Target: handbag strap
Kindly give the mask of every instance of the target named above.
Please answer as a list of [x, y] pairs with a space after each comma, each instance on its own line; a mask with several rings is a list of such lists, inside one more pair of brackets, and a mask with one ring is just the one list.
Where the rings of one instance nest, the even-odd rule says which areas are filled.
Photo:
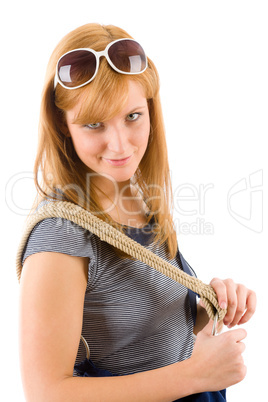
[[217, 296], [213, 288], [209, 285], [205, 284], [199, 279], [189, 275], [174, 266], [144, 247], [140, 244], [83, 208], [73, 203], [65, 201], [53, 201], [41, 207], [28, 217], [20, 243], [18, 248], [16, 260], [16, 269], [19, 282], [20, 281], [22, 266], [22, 257], [29, 235], [36, 224], [46, 218], [50, 218], [57, 217], [69, 220], [96, 235], [102, 240], [126, 253], [134, 258], [143, 262], [152, 268], [181, 284], [199, 295], [204, 304], [209, 318], [214, 319], [217, 315], [219, 320], [223, 319], [226, 313], [226, 309], [221, 309], [218, 303]]

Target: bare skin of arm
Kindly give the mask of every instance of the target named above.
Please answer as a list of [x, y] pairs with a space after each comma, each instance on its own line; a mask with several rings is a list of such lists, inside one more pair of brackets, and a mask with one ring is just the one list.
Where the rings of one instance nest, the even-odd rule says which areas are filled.
[[241, 354], [245, 348], [242, 341], [246, 336], [246, 332], [242, 329], [233, 330], [215, 337], [211, 337], [212, 321], [198, 334], [193, 353], [190, 359], [161, 368], [132, 375], [106, 378], [85, 378], [73, 377], [73, 370], [81, 333], [84, 297], [87, 283], [87, 275], [88, 259], [56, 253], [38, 253], [27, 258], [22, 271], [20, 306], [20, 356], [23, 385], [27, 402], [46, 401], [60, 402], [109, 401], [169, 402], [193, 393], [219, 390], [239, 382], [244, 378], [246, 371]]

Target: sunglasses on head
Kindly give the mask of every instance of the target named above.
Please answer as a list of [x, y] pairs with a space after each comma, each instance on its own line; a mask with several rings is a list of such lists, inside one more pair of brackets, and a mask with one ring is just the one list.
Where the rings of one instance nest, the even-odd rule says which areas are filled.
[[76, 89], [88, 84], [95, 78], [99, 67], [99, 61], [100, 57], [104, 56], [112, 68], [119, 73], [124, 74], [130, 74], [130, 75], [143, 73], [146, 69], [148, 65], [147, 58], [143, 49], [139, 43], [132, 39], [126, 38], [116, 40], [108, 44], [104, 51], [97, 52], [89, 48], [81, 48], [70, 51], [66, 53], [58, 60], [54, 82], [54, 89], [58, 83], [66, 89]]

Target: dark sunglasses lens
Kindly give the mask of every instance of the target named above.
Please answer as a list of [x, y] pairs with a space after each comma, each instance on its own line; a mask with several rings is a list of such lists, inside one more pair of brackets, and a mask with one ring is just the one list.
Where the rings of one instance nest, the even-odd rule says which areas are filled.
[[108, 54], [110, 59], [116, 68], [123, 72], [132, 73], [138, 73], [142, 71], [146, 68], [146, 56], [144, 51], [141, 46], [137, 42], [130, 40], [122, 40], [113, 44], [108, 50]]
[[96, 69], [96, 57], [92, 52], [83, 50], [77, 50], [67, 54], [60, 59], [58, 66], [58, 75], [61, 82], [66, 86], [72, 88], [83, 84], [88, 81], [94, 76]]

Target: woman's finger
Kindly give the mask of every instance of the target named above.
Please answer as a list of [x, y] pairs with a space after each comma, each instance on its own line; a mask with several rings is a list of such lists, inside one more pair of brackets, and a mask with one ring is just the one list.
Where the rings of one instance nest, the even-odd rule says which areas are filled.
[[238, 324], [239, 320], [240, 321], [244, 314], [246, 309], [248, 296], [248, 290], [245, 286], [241, 285], [237, 284], [239, 285], [236, 285], [236, 306], [235, 313], [233, 319], [230, 320], [230, 322], [228, 326], [229, 328], [233, 327]]
[[238, 323], [238, 325], [244, 324], [244, 323], [248, 322], [251, 317], [252, 317], [256, 310], [257, 300], [256, 293], [253, 291], [249, 290], [246, 305], [246, 311]]
[[217, 295], [218, 301], [219, 304], [222, 309], [226, 309], [228, 300], [227, 297], [227, 291], [226, 286], [224, 282], [218, 278], [213, 278], [210, 283], [210, 284], [213, 288], [215, 291]]
[[237, 285], [230, 279], [225, 279], [224, 283], [226, 287], [227, 295], [227, 313], [225, 317], [224, 318], [224, 324], [228, 326], [229, 324], [230, 326], [233, 321], [236, 313], [237, 307], [237, 295], [236, 291]]

